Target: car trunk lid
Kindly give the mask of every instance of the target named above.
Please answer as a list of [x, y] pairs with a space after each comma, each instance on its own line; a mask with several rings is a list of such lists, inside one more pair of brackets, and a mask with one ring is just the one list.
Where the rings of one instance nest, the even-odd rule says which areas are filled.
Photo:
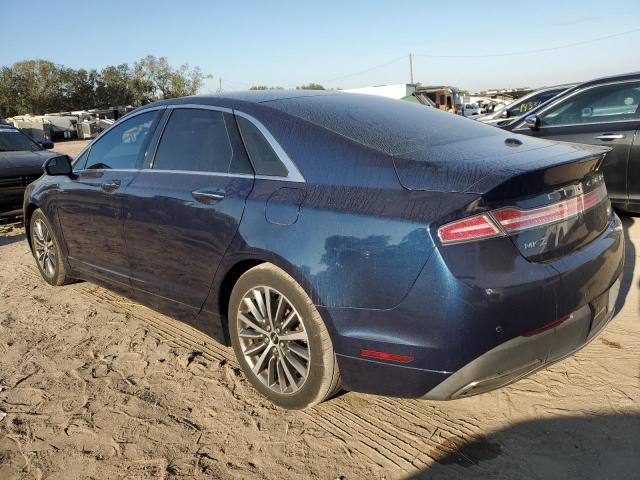
[[[584, 147], [568, 144], [554, 144], [549, 147], [526, 151], [523, 157], [512, 157], [509, 165], [503, 158], [496, 161], [486, 160], [493, 170], [474, 162], [479, 167], [467, 174], [465, 191], [481, 194], [483, 207], [487, 212], [461, 222], [454, 222], [439, 231], [455, 241], [473, 241], [471, 232], [477, 232], [479, 237], [508, 236], [524, 257], [532, 261], [552, 261], [594, 240], [606, 228], [611, 216], [611, 207], [608, 201], [603, 177], [599, 169], [608, 149]], [[417, 184], [418, 177], [413, 177], [413, 183]]]

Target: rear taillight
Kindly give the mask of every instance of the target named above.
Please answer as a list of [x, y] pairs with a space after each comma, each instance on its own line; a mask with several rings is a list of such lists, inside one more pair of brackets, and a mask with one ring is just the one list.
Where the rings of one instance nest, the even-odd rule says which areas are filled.
[[488, 214], [481, 214], [450, 223], [439, 228], [438, 235], [442, 243], [455, 243], [473, 240], [479, 240], [504, 235]]
[[572, 218], [596, 205], [605, 199], [607, 195], [605, 185], [601, 184], [593, 190], [553, 204], [531, 209], [521, 209], [517, 207], [507, 207], [452, 222], [443, 226], [438, 229], [438, 236], [443, 244], [459, 243], [503, 236], [549, 225]]

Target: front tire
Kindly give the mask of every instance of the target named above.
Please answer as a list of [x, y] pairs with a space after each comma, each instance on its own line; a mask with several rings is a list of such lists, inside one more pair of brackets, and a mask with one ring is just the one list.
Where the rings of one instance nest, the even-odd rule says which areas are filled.
[[229, 331], [235, 354], [246, 377], [257, 390], [278, 406], [288, 409], [304, 409], [315, 405], [334, 395], [339, 388], [339, 372], [331, 340], [325, 325], [319, 313], [308, 296], [293, 278], [273, 264], [266, 263], [257, 266], [244, 273], [237, 282], [232, 292], [229, 305]]
[[41, 275], [45, 281], [54, 286], [60, 286], [73, 281], [67, 276], [66, 267], [62, 255], [62, 250], [49, 221], [41, 210], [37, 209], [33, 213], [30, 220], [30, 229], [29, 233], [31, 240], [32, 251]]

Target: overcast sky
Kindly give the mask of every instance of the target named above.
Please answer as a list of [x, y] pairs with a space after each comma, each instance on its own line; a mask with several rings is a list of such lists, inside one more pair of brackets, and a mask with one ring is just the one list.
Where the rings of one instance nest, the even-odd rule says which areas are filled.
[[[537, 53], [473, 58], [437, 58], [421, 56], [414, 57], [414, 80], [426, 84], [448, 84], [472, 91], [489, 88], [523, 86], [533, 87], [584, 80], [605, 75], [640, 70], [640, 10], [637, 0], [504, 2], [380, 1], [207, 1], [139, 1], [65, 2], [0, 0], [1, 39], [0, 66], [26, 59], [41, 58], [72, 67], [94, 68], [134, 61], [149, 54], [167, 57], [172, 66], [189, 62], [216, 78], [207, 82], [205, 92], [217, 89], [219, 77], [225, 90], [245, 89], [256, 84], [290, 87], [310, 82], [341, 88], [408, 82], [408, 54], [425, 55], [495, 55], [559, 47], [582, 42], [589, 43]], [[596, 41], [592, 40], [633, 30], [638, 31]]]

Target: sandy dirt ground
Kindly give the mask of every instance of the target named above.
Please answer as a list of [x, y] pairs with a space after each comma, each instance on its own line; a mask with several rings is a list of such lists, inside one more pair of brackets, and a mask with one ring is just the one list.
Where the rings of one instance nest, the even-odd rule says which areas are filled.
[[[241, 375], [231, 349], [220, 346], [191, 328], [89, 283], [53, 288], [40, 279], [20, 223], [0, 225], [0, 411], [7, 413], [0, 423], [0, 479], [155, 479], [168, 478], [274, 479], [481, 478], [512, 479], [603, 479], [640, 478], [640, 274], [635, 269], [640, 241], [640, 220], [627, 217], [623, 222], [628, 239], [619, 313], [597, 340], [572, 357], [500, 391], [453, 402], [433, 402], [384, 398], [348, 392], [306, 412], [286, 412], [263, 400]], [[57, 150], [78, 153], [81, 141], [57, 145]]]

